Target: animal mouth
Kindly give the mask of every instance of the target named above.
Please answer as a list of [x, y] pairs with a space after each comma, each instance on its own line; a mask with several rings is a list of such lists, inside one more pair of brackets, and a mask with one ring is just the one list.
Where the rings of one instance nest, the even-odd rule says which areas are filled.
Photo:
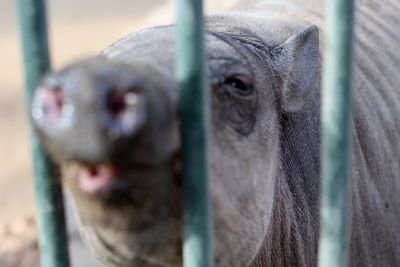
[[99, 162], [97, 163], [75, 163], [76, 177], [77, 186], [83, 194], [89, 197], [97, 197], [104, 198], [115, 197], [120, 194], [130, 194], [135, 191], [144, 189], [161, 166], [133, 165], [135, 164], [127, 165], [121, 165], [113, 163]]
[[85, 193], [89, 195], [95, 195], [103, 193], [109, 188], [111, 187], [115, 180], [117, 176], [117, 168], [113, 164], [103, 163], [96, 164], [88, 165], [82, 164], [78, 164], [78, 170], [77, 177], [79, 188]]
[[[170, 177], [165, 179], [172, 179], [171, 183], [173, 183], [175, 188], [181, 188], [181, 157], [179, 153], [175, 153], [168, 162], [152, 165], [154, 164], [123, 164], [104, 162], [89, 163], [75, 162], [75, 171], [76, 183], [79, 189], [84, 195], [96, 197], [107, 197], [114, 196], [119, 193], [131, 193], [138, 190], [146, 188], [151, 184], [155, 186], [157, 182], [153, 180], [157, 177], [166, 175]], [[162, 180], [158, 179], [158, 182], [167, 182]], [[170, 172], [170, 176], [166, 174]]]

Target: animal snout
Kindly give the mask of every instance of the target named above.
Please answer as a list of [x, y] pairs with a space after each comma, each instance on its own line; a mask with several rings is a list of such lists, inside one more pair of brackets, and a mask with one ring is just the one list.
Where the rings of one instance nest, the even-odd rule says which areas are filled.
[[[81, 163], [86, 166], [96, 166], [108, 163], [121, 166], [147, 166], [165, 163], [178, 148], [178, 143], [176, 117], [176, 86], [168, 76], [162, 75], [153, 69], [139, 64], [132, 67], [99, 58], [80, 62], [70, 66], [58, 72], [47, 75], [37, 88], [32, 105], [32, 118], [34, 126], [46, 148], [55, 161], [59, 163], [70, 162]], [[105, 181], [109, 181], [108, 177], [110, 172], [97, 172], [85, 171], [83, 176]], [[100, 170], [111, 170], [108, 168], [100, 168]]]
[[[122, 90], [115, 88], [109, 89], [102, 93], [97, 94], [93, 99], [83, 99], [66, 94], [62, 86], [56, 85], [44, 84], [37, 88], [32, 106], [32, 116], [36, 126], [46, 134], [52, 136], [74, 130], [74, 127], [90, 127], [89, 123], [95, 123], [89, 120], [79, 120], [77, 116], [86, 117], [85, 112], [97, 112], [101, 126], [107, 133], [111, 139], [126, 138], [130, 138], [137, 134], [143, 126], [146, 118], [145, 99], [144, 95], [134, 89]], [[82, 103], [84, 102], [93, 102], [91, 103]], [[86, 97], [83, 94], [82, 98]]]

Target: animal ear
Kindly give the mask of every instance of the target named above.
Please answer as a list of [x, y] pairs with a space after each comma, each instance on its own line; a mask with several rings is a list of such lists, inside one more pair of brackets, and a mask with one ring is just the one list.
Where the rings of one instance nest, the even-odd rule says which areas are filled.
[[282, 75], [283, 80], [282, 97], [281, 101], [284, 111], [289, 112], [295, 112], [301, 109], [308, 95], [312, 90], [320, 78], [319, 34], [317, 26], [309, 26], [294, 34], [283, 43], [277, 47], [279, 53], [277, 65]]

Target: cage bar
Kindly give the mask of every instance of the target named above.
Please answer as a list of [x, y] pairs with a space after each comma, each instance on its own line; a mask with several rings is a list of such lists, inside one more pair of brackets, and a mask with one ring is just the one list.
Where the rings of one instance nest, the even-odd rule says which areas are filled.
[[[61, 184], [56, 175], [55, 169], [46, 153], [42, 147], [35, 133], [31, 129], [31, 142], [34, 170], [37, 205], [37, 216], [39, 236], [39, 242], [41, 253], [41, 267], [69, 267], [69, 258], [67, 237]], [[44, 0], [18, 0], [19, 23], [21, 28], [21, 35], [23, 52], [27, 101], [30, 108], [30, 105], [34, 91], [43, 74], [50, 68], [46, 19], [46, 8]]]
[[325, 60], [322, 98], [322, 168], [321, 201], [321, 222], [319, 252], [319, 267], [342, 267], [347, 266], [348, 250], [348, 220], [351, 166], [352, 100], [353, 43], [353, 36], [354, 0], [328, 0], [326, 9], [327, 17], [327, 51]]
[[177, 78], [180, 89], [179, 109], [181, 118], [181, 127], [183, 162], [184, 204], [184, 234], [183, 259], [185, 267], [211, 267], [213, 261], [212, 230], [212, 226], [209, 187], [208, 158], [208, 142], [209, 116], [208, 108], [209, 92], [205, 80], [204, 49], [203, 8], [201, 0], [177, 0], [176, 42], [176, 52]]

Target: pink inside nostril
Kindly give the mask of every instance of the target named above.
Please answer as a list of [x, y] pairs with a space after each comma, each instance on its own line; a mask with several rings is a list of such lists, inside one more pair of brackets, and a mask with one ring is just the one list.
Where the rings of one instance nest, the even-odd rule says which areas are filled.
[[145, 120], [145, 113], [143, 100], [142, 96], [138, 93], [134, 91], [130, 90], [122, 91], [118, 91], [114, 90], [109, 92], [106, 99], [105, 98], [106, 111], [109, 116], [107, 118], [107, 127], [109, 127], [109, 131], [110, 137], [114, 138], [125, 137], [129, 137], [134, 136], [143, 125]]
[[63, 104], [64, 106], [64, 101], [62, 91], [58, 88], [54, 88], [56, 89], [41, 89], [38, 93], [38, 100], [40, 103], [41, 108], [43, 113], [43, 115], [48, 122], [53, 122], [57, 120], [62, 114]]
[[108, 108], [112, 115], [118, 115], [125, 110], [125, 109], [127, 105], [125, 98], [125, 93], [123, 92], [117, 92], [113, 91], [108, 95], [107, 104]]
[[65, 93], [62, 87], [44, 82], [44, 83], [37, 88], [32, 103], [32, 108], [31, 112], [33, 121], [36, 127], [46, 134], [54, 135], [71, 128], [75, 120], [74, 112], [75, 112], [74, 106], [70, 98]]

